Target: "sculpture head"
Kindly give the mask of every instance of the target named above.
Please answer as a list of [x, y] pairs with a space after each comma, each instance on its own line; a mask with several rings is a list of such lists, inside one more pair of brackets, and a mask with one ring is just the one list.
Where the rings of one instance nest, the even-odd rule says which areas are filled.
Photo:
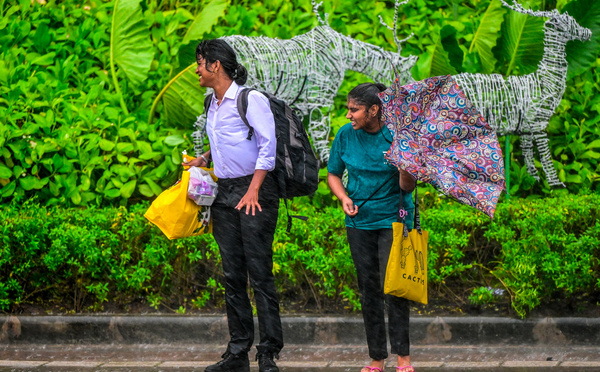
[[557, 29], [562, 33], [567, 36], [569, 40], [575, 40], [586, 41], [590, 39], [592, 35], [592, 31], [587, 28], [580, 26], [575, 19], [566, 12], [562, 14], [557, 12], [559, 11], [555, 10], [552, 12], [558, 14], [554, 17], [548, 22], [552, 22], [556, 29]]
[[536, 17], [544, 17], [549, 18], [548, 23], [569, 41], [574, 40], [586, 41], [590, 39], [592, 34], [590, 30], [579, 25], [575, 19], [566, 12], [562, 14], [555, 9], [551, 11], [534, 11], [530, 9], [526, 9], [520, 4], [514, 0], [514, 5], [509, 5], [505, 0], [501, 0], [504, 6], [514, 11]]

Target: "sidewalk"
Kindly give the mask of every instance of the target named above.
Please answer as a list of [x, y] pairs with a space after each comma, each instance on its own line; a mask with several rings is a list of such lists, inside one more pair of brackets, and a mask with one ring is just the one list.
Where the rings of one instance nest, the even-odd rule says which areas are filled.
[[[220, 359], [228, 338], [226, 320], [221, 316], [32, 316], [0, 318], [0, 371], [122, 371], [126, 370], [143, 371], [202, 371], [204, 367]], [[600, 318], [571, 318], [522, 320], [486, 317], [462, 317], [434, 318], [413, 316], [411, 320], [411, 355], [418, 372], [453, 370], [486, 371], [600, 371]], [[286, 347], [282, 350], [278, 364], [286, 372], [326, 370], [331, 372], [354, 371], [369, 361], [361, 317], [309, 317], [299, 316], [282, 318]], [[395, 365], [389, 357], [389, 368]], [[258, 370], [254, 361], [251, 368]]]

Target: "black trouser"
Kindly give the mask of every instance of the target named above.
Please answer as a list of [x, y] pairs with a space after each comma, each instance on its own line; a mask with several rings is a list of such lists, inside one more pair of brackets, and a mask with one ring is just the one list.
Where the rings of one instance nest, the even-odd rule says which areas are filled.
[[251, 304], [247, 292], [248, 276], [254, 292], [258, 316], [260, 342], [257, 346], [258, 352], [267, 352], [278, 353], [283, 346], [282, 328], [279, 313], [279, 304], [273, 277], [272, 246], [277, 220], [279, 203], [276, 183], [270, 173], [265, 179], [259, 191], [259, 202], [263, 211], [255, 210], [255, 217], [251, 212], [246, 216], [245, 206], [240, 212], [234, 208], [245, 194], [252, 179], [252, 175], [233, 179], [219, 179], [218, 184], [218, 195], [212, 207], [213, 221], [213, 234], [220, 250], [225, 280], [226, 307], [230, 338], [228, 349], [232, 354], [247, 353], [250, 349], [254, 339], [254, 324]]
[[403, 356], [409, 355], [409, 301], [403, 298], [384, 294], [383, 288], [387, 264], [393, 239], [393, 229], [365, 230], [347, 227], [347, 236], [353, 260], [356, 268], [359, 288], [361, 295], [361, 304], [370, 358], [378, 360], [384, 359], [388, 357], [387, 349], [384, 308], [384, 302], [388, 313], [388, 325], [391, 348], [391, 353]]

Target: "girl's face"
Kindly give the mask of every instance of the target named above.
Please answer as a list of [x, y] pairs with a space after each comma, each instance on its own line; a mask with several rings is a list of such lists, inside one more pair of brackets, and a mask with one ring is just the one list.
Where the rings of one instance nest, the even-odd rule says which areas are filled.
[[205, 87], [214, 87], [214, 82], [216, 78], [215, 68], [218, 63], [218, 61], [212, 64], [208, 64], [208, 67], [211, 71], [207, 70], [207, 63], [203, 57], [199, 56], [197, 60], [197, 67], [195, 72], [199, 77], [199, 82], [200, 86]]
[[370, 109], [366, 106], [358, 103], [354, 100], [349, 98], [347, 101], [348, 114], [346, 116], [347, 119], [351, 120], [351, 124], [354, 130], [362, 129], [368, 132], [374, 132], [379, 130], [379, 121], [376, 116], [377, 107], [373, 105]]

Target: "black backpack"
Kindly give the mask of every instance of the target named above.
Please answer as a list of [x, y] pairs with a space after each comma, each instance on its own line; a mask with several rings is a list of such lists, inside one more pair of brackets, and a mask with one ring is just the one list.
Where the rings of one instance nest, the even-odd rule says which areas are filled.
[[[319, 183], [319, 172], [320, 164], [311, 146], [307, 133], [301, 120], [285, 102], [266, 92], [260, 92], [269, 99], [270, 107], [274, 118], [277, 142], [276, 155], [276, 163], [274, 173], [278, 183], [279, 197], [284, 199], [287, 208], [287, 199], [294, 197], [310, 195], [316, 191]], [[243, 121], [247, 125], [249, 130], [247, 140], [251, 140], [255, 130], [250, 125], [246, 117], [248, 105], [248, 96], [252, 88], [248, 88], [239, 93], [237, 100], [238, 112]], [[308, 219], [303, 216], [291, 216], [288, 211], [288, 222], [287, 231], [291, 230], [291, 218]], [[205, 98], [204, 105], [206, 114], [212, 98], [212, 94]]]

